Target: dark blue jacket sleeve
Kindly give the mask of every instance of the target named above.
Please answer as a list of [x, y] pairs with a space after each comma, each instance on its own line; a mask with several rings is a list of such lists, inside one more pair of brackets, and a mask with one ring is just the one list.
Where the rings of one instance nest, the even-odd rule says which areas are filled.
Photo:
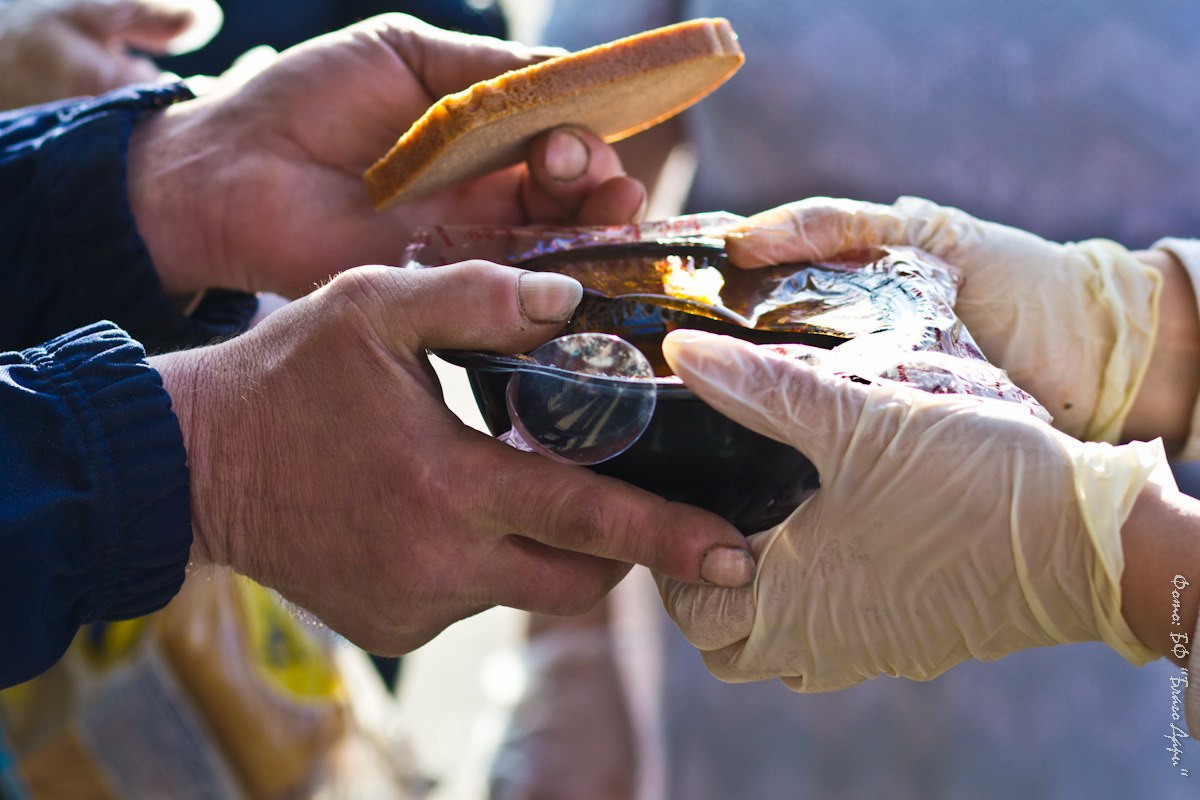
[[145, 614], [164, 605], [181, 585], [191, 540], [188, 480], [181, 432], [157, 373], [145, 362], [145, 350], [161, 351], [208, 342], [243, 330], [255, 306], [252, 296], [211, 291], [194, 314], [185, 317], [164, 294], [127, 203], [124, 160], [132, 128], [141, 115], [192, 96], [182, 85], [128, 88], [95, 98], [79, 99], [0, 114], [0, 352], [0, 375], [0, 688], [32, 677], [59, 659], [81, 624]]
[[102, 321], [36, 347], [0, 356], [0, 688], [29, 679], [53, 664], [66, 649], [79, 626], [96, 620], [129, 618], [157, 610], [175, 594], [182, 582], [191, 542], [188, 476], [181, 432], [158, 374], [147, 364], [142, 347], [115, 325]]
[[135, 224], [126, 196], [126, 151], [133, 126], [141, 115], [193, 96], [181, 83], [164, 86], [130, 87], [104, 95], [0, 113], [0, 350], [30, 347], [62, 333], [102, 319], [114, 321], [154, 353], [205, 343], [242, 331], [256, 306], [253, 296], [221, 290], [210, 291], [194, 314], [184, 316], [164, 293]]

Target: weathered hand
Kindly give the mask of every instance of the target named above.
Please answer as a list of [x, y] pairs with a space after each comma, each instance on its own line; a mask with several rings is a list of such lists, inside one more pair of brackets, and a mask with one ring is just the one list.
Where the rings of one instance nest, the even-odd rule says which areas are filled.
[[201, 47], [218, 31], [223, 17], [215, 0], [16, 0], [0, 5], [0, 110], [84, 95], [98, 94], [131, 83], [157, 80], [163, 74], [153, 61], [132, 51], [155, 54], [176, 53]]
[[625, 176], [614, 151], [590, 133], [558, 131], [535, 142], [526, 163], [383, 212], [374, 211], [361, 175], [436, 99], [478, 81], [549, 56], [519, 44], [443, 31], [404, 15], [390, 13], [294, 47], [245, 84], [226, 85], [200, 99], [175, 106], [139, 126], [130, 149], [130, 200], [140, 229], [168, 292], [181, 296], [211, 286], [302, 295], [334, 273], [362, 263], [397, 263], [414, 227], [429, 224], [470, 223], [520, 224], [538, 222], [624, 223], [637, 216], [645, 196], [641, 184]]
[[497, 604], [556, 614], [577, 613], [593, 605], [625, 572], [629, 562], [643, 563], [682, 581], [742, 586], [754, 571], [745, 541], [730, 524], [706, 512], [665, 500], [608, 478], [511, 448], [461, 424], [442, 403], [440, 389], [424, 354], [426, 348], [469, 348], [513, 352], [527, 350], [553, 335], [572, 311], [582, 291], [572, 279], [471, 262], [427, 271], [368, 266], [344, 272], [315, 293], [282, 309], [244, 336], [215, 346], [153, 358], [182, 425], [190, 470], [196, 561], [224, 563], [274, 588], [370, 652], [396, 654], [419, 646], [452, 622]]

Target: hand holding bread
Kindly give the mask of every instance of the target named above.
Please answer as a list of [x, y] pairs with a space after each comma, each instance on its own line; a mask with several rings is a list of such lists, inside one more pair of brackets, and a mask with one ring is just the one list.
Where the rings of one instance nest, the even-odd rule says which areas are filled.
[[415, 200], [456, 183], [520, 161], [535, 135], [565, 124], [591, 129], [609, 142], [618, 141], [666, 120], [713, 91], [739, 68], [745, 59], [729, 22], [721, 18], [689, 20], [531, 65], [473, 85], [434, 104], [364, 176], [377, 208]]
[[[637, 215], [646, 194], [638, 181], [625, 177], [615, 154], [598, 136], [576, 129], [565, 139], [547, 134], [533, 144], [528, 161], [429, 195], [418, 202], [376, 214], [360, 176], [436, 99], [489, 77], [543, 60], [549, 54], [514, 43], [442, 31], [408, 16], [389, 13], [292, 48], [244, 85], [218, 86], [212, 94], [173, 107], [137, 125], [130, 148], [128, 176], [131, 208], [167, 292], [182, 296], [210, 287], [271, 291], [292, 297], [307, 293], [335, 273], [365, 263], [397, 263], [412, 230], [423, 225], [456, 223], [525, 224], [537, 222], [626, 223]], [[582, 154], [582, 159], [554, 159], [555, 143]], [[567, 175], [553, 173], [563, 163], [572, 170]]]

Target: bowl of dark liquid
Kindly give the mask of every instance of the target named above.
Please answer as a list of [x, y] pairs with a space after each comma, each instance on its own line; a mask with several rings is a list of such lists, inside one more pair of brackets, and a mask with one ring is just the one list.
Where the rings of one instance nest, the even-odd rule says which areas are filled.
[[[821, 334], [754, 330], [697, 314], [687, 305], [607, 297], [588, 291], [563, 333], [597, 332], [615, 334], [637, 346], [655, 367], [657, 402], [648, 428], [628, 450], [588, 469], [619, 479], [669, 499], [703, 508], [724, 517], [745, 534], [760, 532], [784, 520], [820, 484], [814, 465], [795, 449], [747, 429], [708, 406], [668, 371], [660, 345], [668, 331], [678, 328], [701, 329], [736, 336], [758, 343], [796, 342], [829, 348], [845, 339]], [[633, 262], [645, 262], [647, 268], [667, 257], [688, 259], [691, 266], [727, 269], [722, 247], [664, 241], [588, 247], [540, 256], [515, 264], [525, 269], [580, 275], [580, 271], [641, 268]], [[494, 436], [508, 431], [511, 426], [505, 391], [512, 372], [469, 360], [462, 362], [486, 424]]]
[[[987, 361], [953, 311], [958, 281], [951, 266], [911, 248], [886, 248], [823, 264], [785, 264], [744, 271], [729, 265], [721, 239], [698, 235], [635, 241], [580, 242], [568, 236], [541, 235], [531, 256], [500, 259], [527, 270], [559, 272], [574, 277], [584, 286], [584, 297], [563, 334], [591, 332], [614, 335], [632, 343], [649, 359], [655, 376], [656, 404], [648, 428], [626, 452], [590, 468], [675, 500], [716, 512], [747, 534], [764, 530], [782, 521], [820, 484], [815, 467], [797, 450], [748, 430], [706, 405], [669, 370], [660, 348], [665, 334], [678, 328], [697, 329], [737, 337], [760, 345], [803, 345], [837, 351], [828, 361], [835, 373], [862, 382], [883, 379], [934, 393], [955, 393], [1022, 403], [1033, 415], [1049, 421], [1044, 408]], [[505, 394], [515, 359], [474, 352], [450, 359], [466, 367], [477, 400], [492, 434], [502, 434], [511, 428]], [[473, 246], [481, 237], [467, 235], [463, 238]]]

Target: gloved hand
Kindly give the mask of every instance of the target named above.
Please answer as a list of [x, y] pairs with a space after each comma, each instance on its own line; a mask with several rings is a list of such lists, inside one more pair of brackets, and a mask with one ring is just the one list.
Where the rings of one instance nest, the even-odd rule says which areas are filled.
[[1161, 280], [1160, 273], [1136, 260], [1124, 247], [1102, 239], [1062, 245], [1018, 229], [979, 220], [960, 210], [905, 196], [890, 206], [847, 200], [811, 198], [757, 214], [726, 237], [731, 262], [743, 268], [803, 260], [828, 260], [842, 253], [889, 244], [915, 246], [941, 257], [961, 270], [964, 280], [955, 309], [989, 360], [1006, 370], [1014, 382], [1035, 396], [1053, 414], [1055, 427], [1079, 439], [1116, 442], [1145, 374], [1154, 347]]
[[219, 29], [224, 17], [215, 0], [16, 0], [0, 4], [0, 110], [84, 95], [98, 94], [127, 84], [157, 80], [164, 74], [150, 59], [133, 51], [157, 55], [187, 52], [206, 44]]
[[1160, 443], [1135, 443], [1119, 447], [1076, 441], [1034, 418], [1023, 405], [969, 396], [928, 394], [880, 379], [866, 383], [730, 338], [681, 330], [666, 337], [663, 350], [671, 367], [703, 400], [746, 427], [797, 447], [817, 465], [823, 486], [783, 523], [749, 539], [759, 565], [754, 587], [734, 591], [659, 579], [665, 607], [717, 677], [734, 682], [779, 677], [793, 690], [811, 692], [841, 689], [881, 674], [928, 680], [967, 658], [994, 659], [1024, 648], [1101, 639], [1135, 664], [1156, 656], [1133, 635], [1121, 614], [1122, 524], [1148, 481], [1171, 482]]

